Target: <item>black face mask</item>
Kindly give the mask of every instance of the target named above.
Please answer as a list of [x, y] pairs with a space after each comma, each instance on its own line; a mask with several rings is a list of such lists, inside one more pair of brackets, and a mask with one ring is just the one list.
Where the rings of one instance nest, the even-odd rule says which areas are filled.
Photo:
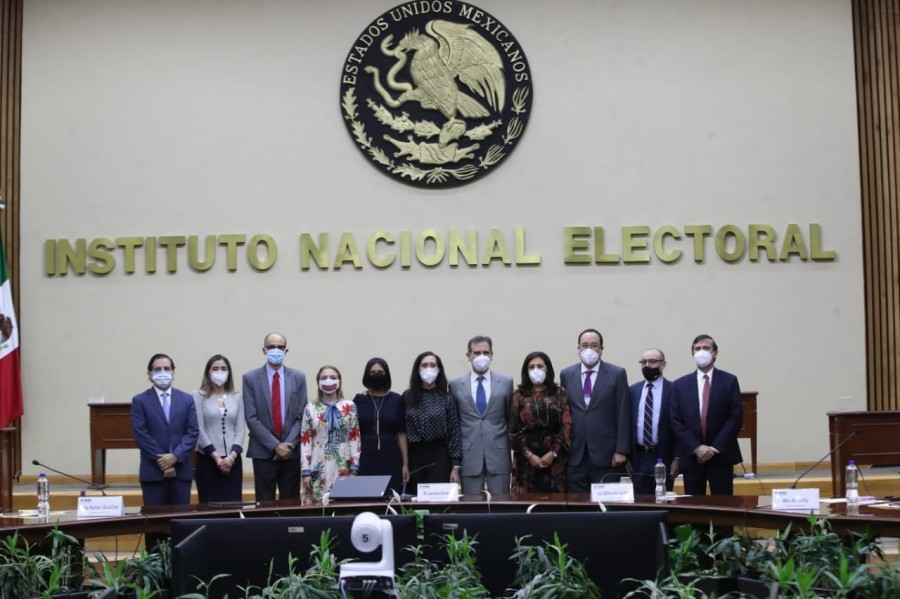
[[659, 367], [655, 367], [643, 366], [642, 369], [642, 374], [647, 381], [652, 381], [656, 379], [661, 375], [661, 371]]
[[387, 388], [387, 377], [386, 373], [374, 373], [368, 375], [366, 386], [373, 390], [383, 390]]

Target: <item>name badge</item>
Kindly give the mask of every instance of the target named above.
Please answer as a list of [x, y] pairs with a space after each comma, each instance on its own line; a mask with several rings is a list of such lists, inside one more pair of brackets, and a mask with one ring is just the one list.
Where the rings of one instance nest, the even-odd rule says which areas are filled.
[[459, 488], [457, 483], [428, 483], [426, 484], [418, 484], [416, 502], [455, 502], [459, 500]]
[[772, 509], [777, 510], [802, 511], [806, 512], [811, 511], [818, 514], [819, 506], [820, 493], [818, 488], [806, 488], [802, 489], [772, 489]]
[[77, 507], [77, 519], [87, 518], [116, 517], [124, 515], [124, 504], [122, 496], [104, 496], [100, 497], [79, 497]]
[[631, 483], [611, 483], [607, 484], [601, 483], [593, 483], [591, 486], [591, 502], [618, 503], [634, 503], [634, 491]]

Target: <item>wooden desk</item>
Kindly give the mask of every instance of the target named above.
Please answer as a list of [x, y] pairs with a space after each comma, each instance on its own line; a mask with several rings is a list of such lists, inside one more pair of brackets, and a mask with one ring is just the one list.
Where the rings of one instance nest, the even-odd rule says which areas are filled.
[[130, 420], [131, 403], [105, 403], [103, 404], [89, 404], [90, 416], [91, 466], [92, 482], [99, 485], [105, 483], [106, 449], [126, 449], [137, 448], [132, 432]]
[[845, 469], [848, 461], [852, 459], [862, 466], [876, 465], [889, 466], [900, 465], [900, 444], [897, 440], [900, 436], [900, 411], [867, 411], [863, 412], [836, 412], [828, 413], [829, 425], [829, 440], [832, 453], [831, 461], [833, 489], [833, 497], [843, 497], [845, 493]]
[[741, 429], [738, 434], [738, 438], [748, 438], [750, 443], [751, 457], [751, 469], [754, 474], [757, 474], [757, 400], [758, 391], [743, 391], [741, 394], [743, 409], [743, 424]]
[[[78, 520], [73, 512], [53, 515], [44, 521], [34, 518], [0, 518], [0, 537], [16, 533], [32, 541], [40, 540], [55, 526], [78, 539], [146, 533], [169, 534], [172, 518], [224, 518], [323, 515], [323, 508], [319, 505], [305, 505], [299, 501], [270, 501], [248, 509], [202, 505], [172, 506], [144, 508], [143, 513], [129, 508], [124, 517]], [[809, 514], [771, 510], [771, 496], [698, 496], [681, 498], [662, 504], [656, 504], [652, 495], [638, 495], [634, 504], [605, 504], [608, 510], [666, 510], [671, 524], [688, 523], [706, 527], [710, 525], [771, 529], [782, 529], [789, 524], [795, 529], [808, 530]], [[459, 502], [419, 504], [406, 502], [405, 507], [430, 510], [435, 513], [524, 513], [532, 506], [543, 512], [597, 511], [597, 505], [589, 501], [588, 494], [517, 495], [495, 496], [490, 504], [480, 499], [463, 499]], [[864, 506], [860, 507], [858, 516], [847, 515], [844, 504], [823, 505], [818, 516], [828, 519], [836, 533], [843, 535], [853, 532], [874, 531], [878, 536], [900, 537], [900, 510], [888, 510]], [[331, 502], [327, 509], [327, 514], [350, 515], [366, 511], [384, 514], [385, 502], [341, 502]]]

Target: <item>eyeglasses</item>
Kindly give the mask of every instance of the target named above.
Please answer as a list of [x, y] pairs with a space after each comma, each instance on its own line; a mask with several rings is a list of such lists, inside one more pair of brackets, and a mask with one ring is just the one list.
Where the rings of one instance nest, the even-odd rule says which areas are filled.
[[586, 349], [592, 349], [597, 350], [601, 349], [602, 346], [598, 343], [592, 343], [590, 344], [586, 343], [580, 345], [579, 348], [583, 350]]
[[267, 350], [271, 350], [276, 349], [285, 350], [287, 346], [285, 345], [268, 345], [264, 348]]
[[659, 359], [641, 359], [638, 363], [643, 366], [644, 365], [651, 365], [649, 366], [657, 365], [663, 362], [663, 360]]

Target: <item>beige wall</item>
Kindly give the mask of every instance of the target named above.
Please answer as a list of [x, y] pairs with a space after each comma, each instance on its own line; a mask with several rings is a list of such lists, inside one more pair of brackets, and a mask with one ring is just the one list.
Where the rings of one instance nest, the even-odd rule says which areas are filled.
[[[535, 99], [530, 124], [516, 152], [495, 173], [460, 189], [428, 192], [396, 183], [367, 164], [344, 129], [337, 90], [343, 60], [359, 33], [394, 1], [28, 1], [25, 7], [23, 72], [21, 317], [26, 414], [23, 420], [23, 463], [37, 458], [74, 473], [90, 472], [87, 395], [97, 389], [110, 401], [125, 401], [148, 386], [144, 367], [152, 352], [167, 351], [177, 361], [176, 387], [194, 389], [209, 354], [226, 353], [239, 373], [262, 364], [262, 335], [276, 328], [289, 337], [288, 364], [312, 374], [325, 362], [342, 368], [347, 392], [357, 392], [365, 359], [380, 354], [392, 364], [396, 389], [403, 389], [414, 355], [427, 348], [442, 354], [450, 376], [465, 372], [465, 341], [474, 333], [494, 336], [497, 370], [516, 374], [527, 351], [544, 349], [560, 368], [576, 360], [575, 336], [584, 327], [598, 327], [606, 337], [605, 359], [627, 367], [632, 382], [641, 376], [636, 362], [645, 346], [665, 349], [672, 378], [690, 370], [689, 342], [700, 331], [717, 337], [720, 367], [738, 374], [743, 388], [760, 391], [760, 461], [812, 461], [827, 449], [826, 411], [839, 407], [865, 408], [864, 341], [858, 164], [850, 4], [839, 0], [564, 2], [482, 0], [478, 5], [498, 17], [521, 42], [533, 70]], [[604, 226], [613, 252], [623, 226], [748, 225], [761, 222], [783, 233], [789, 223], [822, 225], [824, 247], [838, 252], [835, 262], [723, 262], [708, 239], [704, 263], [694, 263], [688, 238], [668, 245], [687, 251], [676, 264], [563, 265], [563, 227]], [[511, 246], [515, 227], [525, 228], [528, 253], [541, 255], [541, 266], [449, 267], [374, 268], [301, 271], [299, 264], [299, 234], [354, 234], [361, 251], [373, 231], [477, 230], [482, 241], [493, 227], [503, 230]], [[237, 271], [229, 273], [220, 247], [215, 267], [204, 273], [191, 271], [183, 251], [172, 273], [147, 274], [139, 253], [137, 273], [124, 274], [121, 262], [109, 276], [44, 276], [44, 240], [220, 234], [270, 234], [278, 244], [278, 259], [269, 272], [254, 272], [240, 252]], [[136, 453], [111, 452], [110, 473], [134, 472]]]

